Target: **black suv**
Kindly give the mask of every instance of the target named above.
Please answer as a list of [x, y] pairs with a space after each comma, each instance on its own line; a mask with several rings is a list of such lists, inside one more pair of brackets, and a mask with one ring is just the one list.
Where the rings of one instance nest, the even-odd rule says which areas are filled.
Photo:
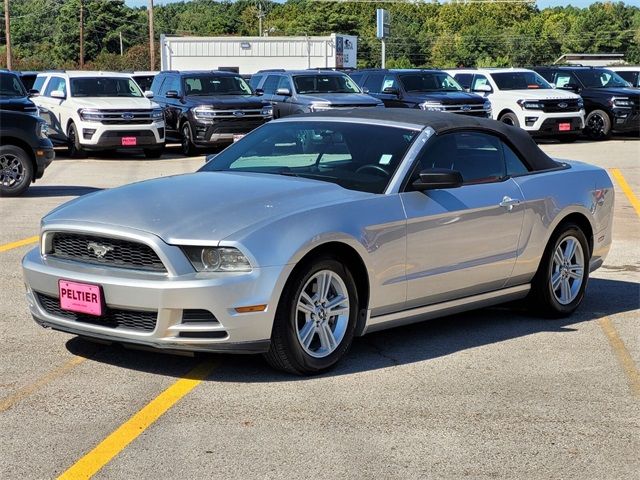
[[569, 66], [549, 66], [547, 67], [534, 67], [533, 69], [558, 88], [569, 90], [581, 95], [583, 99], [586, 113], [585, 124], [585, 132], [590, 138], [597, 139], [607, 138], [613, 132], [640, 132], [640, 92], [636, 89], [628, 87], [628, 83], [614, 72], [605, 68]]
[[154, 100], [164, 109], [167, 139], [181, 142], [184, 155], [194, 155], [199, 147], [204, 147], [231, 143], [272, 118], [272, 106], [257, 96], [239, 74], [221, 71], [162, 71], [154, 79], [150, 89], [154, 92]]
[[489, 118], [491, 114], [491, 103], [480, 95], [465, 92], [463, 88], [447, 73], [439, 70], [415, 69], [368, 69], [355, 71], [349, 74], [363, 89], [367, 93], [383, 101], [386, 107], [415, 108], [431, 111], [441, 111]]
[[54, 158], [53, 146], [47, 135], [48, 128], [46, 122], [38, 117], [38, 109], [29, 98], [18, 76], [10, 71], [0, 71], [0, 196], [16, 196], [22, 194], [29, 186], [33, 182], [42, 177], [45, 169]]
[[385, 107], [381, 101], [369, 95], [363, 93], [354, 81], [347, 75], [340, 72], [328, 70], [306, 70], [296, 71], [274, 70], [262, 70], [251, 77], [250, 85], [271, 102], [274, 108], [274, 117], [279, 118], [287, 115], [337, 109], [368, 107]]

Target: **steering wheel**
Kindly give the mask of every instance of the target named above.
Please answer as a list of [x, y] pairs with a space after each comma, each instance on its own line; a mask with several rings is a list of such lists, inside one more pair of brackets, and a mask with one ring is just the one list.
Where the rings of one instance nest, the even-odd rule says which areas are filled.
[[368, 171], [366, 170], [371, 170], [373, 173], [384, 176], [389, 178], [390, 174], [386, 169], [379, 165], [373, 164], [366, 164], [356, 169], [355, 173], [362, 173]]

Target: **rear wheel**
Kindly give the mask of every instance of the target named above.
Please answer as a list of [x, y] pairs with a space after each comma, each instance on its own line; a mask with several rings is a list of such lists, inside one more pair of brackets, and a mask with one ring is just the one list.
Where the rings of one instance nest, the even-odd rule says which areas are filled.
[[192, 130], [188, 121], [185, 121], [182, 126], [181, 131], [182, 136], [181, 147], [183, 155], [188, 156], [193, 156], [197, 153], [197, 149], [192, 139], [193, 139]]
[[602, 110], [594, 110], [588, 114], [585, 120], [585, 132], [588, 137], [595, 140], [602, 140], [608, 138], [611, 133], [611, 120], [608, 114]]
[[548, 244], [538, 271], [532, 283], [532, 291], [530, 296], [533, 306], [546, 316], [557, 318], [567, 316], [577, 309], [583, 299], [589, 276], [590, 253], [587, 240], [582, 230], [576, 224], [566, 223], [554, 235]]
[[499, 120], [503, 123], [513, 126], [518, 127], [520, 126], [519, 121], [517, 117], [514, 113], [508, 112], [502, 115]]
[[11, 196], [18, 196], [25, 192], [31, 183], [33, 178], [33, 166], [30, 158], [26, 151], [19, 147], [12, 145], [0, 146], [0, 196], [8, 197]]
[[72, 121], [67, 129], [68, 147], [68, 153], [69, 157], [74, 158], [81, 158], [85, 156], [85, 153], [79, 141], [79, 137], [77, 129], [74, 123]]
[[264, 356], [272, 367], [294, 374], [316, 374], [331, 368], [345, 355], [353, 340], [358, 309], [358, 299], [354, 281], [350, 272], [336, 259], [327, 257], [316, 260], [295, 272], [287, 283], [277, 310], [273, 326], [270, 350]]

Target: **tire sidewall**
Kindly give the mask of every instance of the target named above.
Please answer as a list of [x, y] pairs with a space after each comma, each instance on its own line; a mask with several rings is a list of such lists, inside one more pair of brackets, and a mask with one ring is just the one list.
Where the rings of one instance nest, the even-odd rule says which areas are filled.
[[19, 196], [27, 190], [33, 180], [33, 175], [34, 175], [32, 162], [27, 152], [23, 149], [14, 145], [4, 145], [0, 147], [0, 155], [5, 154], [15, 155], [19, 160], [24, 170], [24, 177], [21, 183], [14, 187], [10, 188], [5, 188], [4, 186], [0, 186], [0, 196], [10, 197], [11, 196]]
[[[354, 336], [359, 306], [357, 292], [353, 278], [349, 271], [338, 261], [330, 258], [325, 258], [308, 264], [305, 268], [301, 268], [288, 284], [278, 308], [276, 321], [281, 323], [284, 328], [284, 339], [290, 352], [292, 361], [295, 367], [306, 372], [318, 373], [335, 365], [347, 352], [350, 347]], [[297, 302], [302, 289], [313, 275], [322, 270], [330, 270], [341, 277], [347, 288], [349, 296], [349, 321], [344, 335], [337, 349], [325, 358], [315, 358], [306, 353], [301, 346], [297, 337]]]
[[[507, 112], [500, 117], [501, 122], [511, 126], [518, 127], [520, 126], [519, 121], [516, 114], [515, 114], [511, 112]], [[505, 118], [506, 118], [510, 119], [512, 123], [504, 122]]]
[[192, 131], [189, 122], [185, 121], [182, 126], [181, 129], [182, 142], [181, 146], [182, 152], [185, 156], [190, 156], [192, 153], [194, 148], [192, 140]]
[[[67, 130], [67, 136], [69, 140], [68, 155], [72, 158], [77, 158], [83, 156], [84, 152], [79, 142], [79, 133], [77, 128], [74, 122], [71, 122]], [[71, 135], [70, 135], [73, 130], [73, 142], [71, 139]]]
[[[604, 139], [608, 138], [611, 133], [611, 120], [609, 116], [605, 111], [601, 110], [594, 110], [588, 114], [585, 119], [585, 131], [588, 137], [592, 139]], [[590, 118], [597, 115], [603, 119], [604, 124], [602, 132], [597, 133], [592, 130], [587, 126], [589, 122]]]

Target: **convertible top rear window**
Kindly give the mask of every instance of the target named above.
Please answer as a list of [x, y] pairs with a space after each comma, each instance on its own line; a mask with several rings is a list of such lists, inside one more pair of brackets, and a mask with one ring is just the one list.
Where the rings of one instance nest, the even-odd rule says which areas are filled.
[[279, 122], [267, 124], [225, 150], [204, 166], [200, 171], [241, 171], [301, 177], [338, 184], [344, 188], [374, 193], [383, 193], [391, 178], [419, 131], [389, 126], [329, 121], [301, 121], [297, 122]]

